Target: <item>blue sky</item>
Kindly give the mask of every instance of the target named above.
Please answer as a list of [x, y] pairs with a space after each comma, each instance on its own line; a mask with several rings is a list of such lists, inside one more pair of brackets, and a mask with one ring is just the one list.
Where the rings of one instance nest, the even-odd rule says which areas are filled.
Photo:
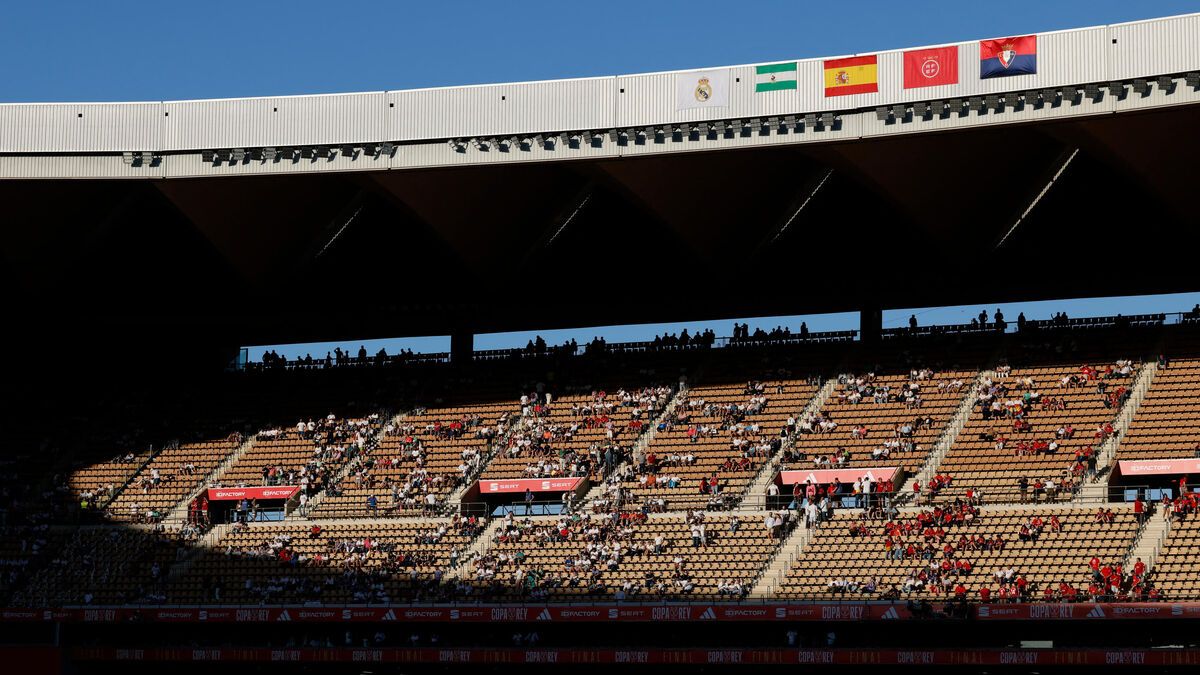
[[[832, 55], [1089, 26], [1200, 11], [1200, 2], [1141, 0], [1007, 0], [999, 2], [934, 2], [930, 0], [833, 2], [739, 2], [692, 0], [685, 2], [442, 1], [436, 2], [281, 1], [115, 2], [8, 2], [0, 16], [0, 102], [161, 100], [360, 91], [594, 76]], [[1185, 310], [1200, 300], [1200, 293], [1153, 298], [1003, 305], [1010, 319], [1023, 310], [1029, 318], [1044, 318], [1061, 308], [1076, 316]], [[725, 337], [734, 319], [723, 321], [546, 332], [548, 341], [587, 340], [600, 333], [611, 341], [651, 339], [656, 334], [709, 327]], [[885, 326], [903, 325], [914, 310], [923, 324], [965, 322], [980, 311], [978, 307], [900, 310], [885, 312]], [[438, 352], [449, 346], [446, 338], [367, 342], [372, 352], [383, 345]], [[812, 331], [856, 328], [857, 315], [804, 317]], [[478, 336], [477, 349], [524, 345], [531, 333]], [[357, 350], [359, 340], [289, 347], [286, 354], [320, 356], [335, 346]], [[801, 317], [748, 319], [752, 327], [799, 326]]]
[[5, 2], [0, 21], [0, 101], [160, 100], [376, 90], [604, 75], [831, 55], [1095, 25], [1200, 11], [1200, 2], [1141, 0], [1003, 0], [999, 2], [934, 2], [930, 0], [833, 2], [736, 2], [701, 0], [682, 2], [457, 1], [413, 2], [210, 0], [204, 2], [80, 1]]

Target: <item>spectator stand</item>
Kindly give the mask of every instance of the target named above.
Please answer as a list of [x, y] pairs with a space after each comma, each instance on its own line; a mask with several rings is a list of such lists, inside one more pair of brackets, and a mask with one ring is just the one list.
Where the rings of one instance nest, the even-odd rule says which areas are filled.
[[1072, 497], [1088, 471], [1094, 471], [1094, 462], [1102, 443], [1115, 434], [1117, 417], [1127, 402], [1135, 371], [1125, 360], [1118, 367], [1080, 363], [1065, 365], [1060, 363], [1052, 365], [997, 369], [995, 378], [984, 378], [976, 403], [977, 407], [937, 469], [939, 473], [953, 476], [953, 484], [940, 495], [944, 501], [963, 497], [967, 491], [980, 494], [987, 503], [1027, 501], [1031, 492], [1045, 488], [1046, 493], [1055, 497]]
[[[1091, 557], [1113, 566], [1124, 562], [1133, 546], [1139, 525], [1130, 507], [1111, 508], [1112, 516], [1103, 518], [1090, 508], [1063, 505], [1016, 508], [1005, 506], [907, 509], [891, 518], [867, 519], [860, 513], [841, 511], [822, 522], [778, 588], [779, 597], [810, 600], [831, 599], [938, 599], [960, 595], [985, 602], [1051, 599], [1059, 601], [1100, 597], [1102, 591], [1088, 589], [1093, 577], [1088, 567]], [[942, 515], [953, 512], [957, 519], [942, 521]], [[968, 520], [958, 518], [965, 508]]]
[[248, 450], [253, 438], [243, 440], [237, 433], [225, 438], [181, 444], [172, 444], [153, 457], [124, 487], [106, 510], [109, 519], [120, 522], [155, 522], [165, 520], [182, 521], [190, 501], [199, 496], [221, 466]]

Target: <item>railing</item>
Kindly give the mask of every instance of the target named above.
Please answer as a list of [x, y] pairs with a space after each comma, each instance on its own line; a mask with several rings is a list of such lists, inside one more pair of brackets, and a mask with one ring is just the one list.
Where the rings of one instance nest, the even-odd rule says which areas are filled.
[[474, 502], [456, 503], [440, 501], [433, 506], [422, 504], [409, 508], [381, 504], [373, 508], [369, 507], [365, 504], [352, 506], [334, 506], [324, 505], [305, 514], [305, 519], [311, 521], [354, 519], [359, 520], [385, 520], [428, 517], [446, 517], [456, 515], [465, 515], [486, 516], [489, 512], [487, 504]]
[[1143, 314], [1126, 316], [1121, 315], [1059, 319], [1015, 321], [1010, 320], [975, 322], [967, 324], [958, 324], [886, 328], [881, 333], [885, 339], [912, 337], [916, 338], [943, 335], [957, 335], [1030, 332], [1057, 330], [1086, 330], [1104, 328], [1121, 328], [1187, 324], [1200, 326], [1200, 314], [1178, 312], [1174, 313]]
[[[860, 335], [858, 330], [845, 330], [734, 338], [728, 337], [706, 338], [701, 335], [682, 343], [676, 338], [665, 341], [640, 341], [594, 344], [546, 345], [539, 349], [521, 348], [478, 350], [472, 353], [472, 359], [483, 361], [538, 359], [552, 357], [576, 357], [596, 354], [676, 352], [726, 348], [744, 348], [856, 341]], [[1040, 320], [989, 322], [886, 328], [880, 332], [884, 339], [920, 338], [947, 335], [972, 335], [1060, 330], [1087, 330], [1105, 328], [1146, 327], [1169, 325], [1200, 325], [1200, 313], [1182, 312]], [[234, 368], [245, 371], [350, 369], [415, 364], [442, 364], [451, 362], [451, 355], [446, 352], [430, 353], [406, 353], [383, 356], [344, 356], [340, 359], [282, 359], [276, 363], [238, 362]]]
[[572, 505], [566, 502], [550, 500], [551, 501], [535, 501], [496, 505], [491, 507], [490, 515], [494, 517], [502, 517], [511, 513], [515, 517], [561, 515], [571, 514], [574, 507], [580, 506], [577, 504]]
[[234, 509], [230, 509], [224, 513], [225, 516], [224, 523], [229, 524], [240, 522], [244, 523], [257, 522], [279, 522], [284, 520], [286, 516], [286, 510], [282, 507], [276, 507], [274, 508], [259, 508], [244, 512]]
[[[856, 341], [859, 335], [857, 329], [781, 335], [766, 335], [735, 339], [731, 337], [706, 338], [701, 334], [681, 344], [676, 337], [666, 341], [640, 341], [594, 344], [545, 345], [540, 348], [521, 348], [478, 350], [472, 353], [472, 359], [483, 361], [538, 359], [552, 357], [576, 357], [597, 354], [674, 352], [726, 348], [748, 348], [769, 346], [815, 344]], [[973, 335], [1027, 331], [1068, 330], [1087, 330], [1101, 328], [1146, 327], [1168, 325], [1200, 325], [1200, 315], [1192, 312], [1123, 315], [1061, 319], [990, 322], [887, 328], [880, 331], [883, 339], [919, 338], [946, 335]], [[414, 364], [438, 364], [451, 362], [451, 355], [446, 352], [430, 353], [406, 353], [383, 356], [344, 356], [340, 359], [281, 359], [278, 363], [248, 362], [235, 364], [237, 369], [252, 372], [279, 370], [313, 370], [374, 367]]]
[[350, 369], [408, 365], [449, 363], [451, 359], [450, 354], [446, 352], [421, 353], [358, 357], [345, 356], [340, 359], [327, 360], [323, 358], [309, 360], [301, 358], [288, 360], [283, 358], [277, 362], [252, 361], [237, 364], [237, 369], [249, 372], [268, 372], [281, 370], [296, 371], [310, 371], [334, 369]]

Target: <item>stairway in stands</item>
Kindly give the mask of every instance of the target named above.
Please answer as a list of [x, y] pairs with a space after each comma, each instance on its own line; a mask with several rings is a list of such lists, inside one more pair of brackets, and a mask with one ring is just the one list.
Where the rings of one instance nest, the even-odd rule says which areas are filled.
[[163, 520], [168, 523], [182, 523], [186, 521], [191, 500], [205, 492], [210, 484], [216, 483], [233, 464], [250, 450], [254, 443], [257, 434], [252, 434], [243, 442], [207, 475], [201, 480], [196, 488], [190, 492], [179, 502], [175, 506]]
[[1114, 423], [1114, 432], [1101, 446], [1097, 452], [1097, 472], [1089, 482], [1093, 484], [1105, 482], [1105, 478], [1111, 471], [1117, 450], [1156, 375], [1158, 371], [1158, 362], [1152, 361], [1141, 365], [1130, 391], [1130, 397], [1122, 408]]
[[1136, 562], [1140, 558], [1148, 571], [1152, 571], [1153, 567], [1170, 531], [1170, 510], [1165, 508], [1159, 508], [1152, 513], [1140, 530], [1124, 562], [1124, 569], [1131, 570]]
[[794, 528], [785, 538], [777, 550], [767, 563], [749, 594], [749, 598], [762, 599], [774, 597], [776, 589], [791, 568], [796, 559], [802, 554], [811, 537], [812, 530], [799, 523]]
[[[987, 378], [995, 378], [996, 374], [993, 370], [982, 371], [964, 388], [965, 392], [958, 408], [938, 439], [922, 467], [917, 473], [915, 480], [924, 488], [939, 471], [941, 462], [949, 451], [968, 421], [973, 410], [982, 382]], [[897, 485], [895, 489], [902, 494], [909, 494], [909, 491], [901, 490], [902, 486]]]
[[[686, 383], [681, 382], [679, 387], [671, 396], [663, 410], [649, 423], [646, 432], [641, 435], [632, 447], [630, 455], [632, 461], [636, 463], [645, 457], [646, 450], [653, 441], [658, 432], [659, 425], [667, 419], [682, 401], [686, 400], [686, 395], [689, 388]], [[582, 504], [588, 507], [596, 500], [604, 496], [607, 481], [601, 480], [591, 487], [582, 500]], [[609, 475], [615, 473], [625, 466], [629, 461], [618, 463], [610, 469]]]
[[[759, 473], [747, 488], [741, 504], [755, 508], [766, 508], [766, 492], [769, 486], [774, 482], [776, 475], [776, 470], [784, 453], [794, 445], [797, 435], [792, 435], [782, 443], [779, 451], [759, 469]], [[838, 377], [833, 377], [826, 381], [803, 410], [795, 419], [799, 420], [813, 416], [821, 411], [836, 389], [838, 382]]]
[[[361, 451], [361, 457], [367, 457], [379, 445], [379, 441], [386, 435], [388, 429], [395, 429], [412, 411], [404, 411], [395, 415], [390, 419], [388, 424], [377, 433], [367, 438], [365, 446]], [[311, 496], [303, 510], [298, 506], [287, 514], [286, 518], [290, 520], [308, 517], [321, 503], [327, 494], [324, 490], [320, 490]], [[331, 485], [340, 485], [342, 481], [346, 479], [355, 466], [355, 462], [347, 460], [331, 480]]]

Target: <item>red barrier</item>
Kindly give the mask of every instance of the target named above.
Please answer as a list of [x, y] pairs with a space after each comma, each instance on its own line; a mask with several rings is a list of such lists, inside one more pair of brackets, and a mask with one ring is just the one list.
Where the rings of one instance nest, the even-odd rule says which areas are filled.
[[1118, 460], [1117, 472], [1124, 476], [1165, 475], [1172, 475], [1200, 473], [1200, 459], [1164, 459], [1160, 460]]
[[363, 648], [310, 649], [302, 648], [177, 648], [125, 649], [89, 647], [73, 649], [71, 656], [75, 661], [194, 662], [343, 662], [366, 663], [571, 664], [603, 664], [840, 665], [871, 666], [919, 665], [1118, 666], [1200, 666], [1200, 649], [1058, 649], [1048, 650], [994, 649], [735, 649], [559, 649], [417, 648], [413, 649]]
[[253, 499], [289, 499], [299, 491], [299, 486], [273, 486], [267, 487], [223, 488], [209, 488], [206, 495], [210, 501]]
[[497, 480], [483, 480], [479, 482], [480, 494], [507, 493], [524, 493], [527, 489], [534, 493], [545, 492], [565, 492], [574, 491], [582, 481], [582, 478], [553, 478], [549, 479], [519, 479]]
[[831, 483], [836, 479], [842, 483], [848, 485], [865, 476], [876, 482], [893, 480], [897, 471], [896, 467], [845, 469], [799, 470], [780, 471], [780, 480], [783, 485], [790, 485], [806, 482], [810, 480], [817, 485], [823, 485]]
[[[346, 607], [155, 607], [120, 608], [106, 607], [46, 610], [0, 609], [0, 621], [113, 623], [135, 621], [174, 622], [500, 622], [517, 623], [751, 621], [879, 621], [914, 620], [905, 603], [847, 603], [644, 605], [525, 605]], [[1172, 603], [1048, 603], [976, 605], [975, 612], [978, 620], [1115, 620], [1200, 618], [1200, 602]]]

